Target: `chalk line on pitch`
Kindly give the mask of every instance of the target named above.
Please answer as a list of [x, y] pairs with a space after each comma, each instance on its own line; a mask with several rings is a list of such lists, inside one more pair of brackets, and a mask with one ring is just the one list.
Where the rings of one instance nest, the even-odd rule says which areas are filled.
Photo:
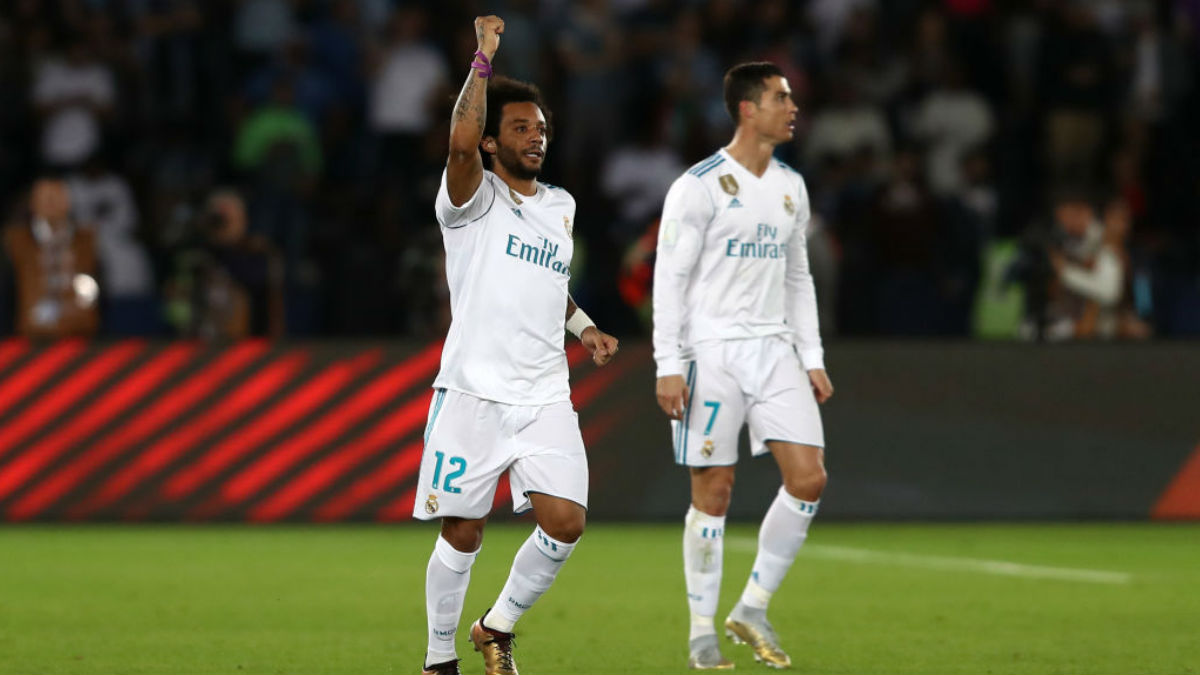
[[[1034, 565], [999, 560], [918, 554], [819, 544], [806, 544], [799, 556], [860, 563], [902, 566], [929, 570], [970, 572], [1015, 577], [1106, 584], [1128, 584], [1133, 578], [1129, 573], [1102, 570]], [[757, 539], [746, 537], [730, 537], [725, 541], [734, 550], [745, 552], [757, 551]]]

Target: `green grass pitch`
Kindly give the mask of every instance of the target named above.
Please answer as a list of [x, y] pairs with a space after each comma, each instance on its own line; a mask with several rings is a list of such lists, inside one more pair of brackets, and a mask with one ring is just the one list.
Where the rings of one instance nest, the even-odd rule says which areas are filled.
[[[422, 578], [436, 530], [434, 525], [293, 527], [207, 526], [0, 526], [0, 674], [80, 673], [95, 674], [414, 673], [420, 668], [425, 640]], [[967, 525], [818, 523], [772, 605], [771, 616], [799, 673], [1200, 673], [1200, 526], [1135, 524]], [[518, 624], [517, 663], [525, 674], [685, 673], [687, 615], [679, 560], [680, 526], [599, 524], [591, 528], [549, 594]], [[532, 525], [517, 523], [490, 526], [474, 572], [458, 641], [465, 674], [482, 673], [482, 663], [466, 642], [466, 627], [496, 597], [514, 553]], [[733, 604], [753, 563], [755, 528], [739, 525], [728, 528], [721, 618]], [[746, 650], [723, 643], [738, 672], [773, 672], [754, 662]]]

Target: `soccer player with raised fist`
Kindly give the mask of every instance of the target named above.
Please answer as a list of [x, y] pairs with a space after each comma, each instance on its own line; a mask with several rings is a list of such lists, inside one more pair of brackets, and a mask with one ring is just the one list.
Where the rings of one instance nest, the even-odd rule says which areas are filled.
[[517, 675], [513, 652], [514, 625], [548, 588], [576, 546], [584, 529], [588, 491], [588, 466], [578, 420], [570, 399], [564, 337], [568, 330], [584, 344], [597, 366], [604, 366], [617, 351], [617, 340], [599, 330], [568, 294], [576, 200], [564, 190], [538, 181], [551, 133], [546, 111], [536, 86], [493, 76], [493, 64], [505, 26], [502, 18], [489, 16], [474, 20], [478, 48], [452, 114], [448, 160], [435, 206], [444, 244], [452, 315], [427, 423], [414, 517], [425, 520], [441, 519], [441, 530], [428, 564], [426, 582], [428, 643], [423, 673], [459, 673], [455, 639], [472, 566], [480, 550], [484, 528], [501, 475], [508, 473], [515, 512], [533, 510], [538, 525], [515, 556], [510, 575], [494, 604], [471, 627], [470, 638], [489, 675]]

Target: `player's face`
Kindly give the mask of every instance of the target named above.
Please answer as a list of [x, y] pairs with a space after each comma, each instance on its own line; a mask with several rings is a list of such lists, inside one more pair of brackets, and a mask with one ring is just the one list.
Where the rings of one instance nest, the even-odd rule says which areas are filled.
[[794, 135], [795, 120], [798, 108], [791, 98], [791, 90], [786, 79], [780, 76], [771, 76], [765, 80], [766, 87], [756, 108], [754, 127], [758, 134], [776, 143], [780, 143], [791, 140]]
[[544, 161], [548, 134], [548, 129], [544, 115], [538, 106], [531, 102], [507, 103], [502, 111], [496, 158], [509, 174], [525, 180], [536, 178], [540, 172]]

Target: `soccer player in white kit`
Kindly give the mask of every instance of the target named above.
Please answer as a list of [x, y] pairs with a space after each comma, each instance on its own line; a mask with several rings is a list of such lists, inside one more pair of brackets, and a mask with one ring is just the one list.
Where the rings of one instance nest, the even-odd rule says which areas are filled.
[[824, 435], [818, 408], [834, 391], [824, 368], [814, 288], [807, 260], [805, 230], [811, 211], [803, 177], [773, 156], [774, 146], [791, 140], [797, 107], [780, 69], [771, 63], [746, 63], [730, 69], [724, 80], [725, 104], [737, 127], [732, 142], [675, 180], [665, 200], [658, 243], [653, 295], [654, 351], [657, 369], [656, 400], [673, 422], [675, 461], [690, 469], [692, 502], [686, 517], [683, 546], [685, 575], [690, 613], [689, 668], [733, 668], [720, 652], [714, 623], [721, 579], [725, 518], [731, 498], [740, 428], [749, 424], [752, 456], [771, 453], [778, 463], [784, 482], [762, 522], [753, 571], [740, 600], [724, 622], [728, 638], [752, 646], [756, 660], [781, 669], [791, 664], [765, 614], [769, 603], [804, 541], [826, 481], [823, 459]]
[[[537, 182], [548, 140], [548, 126], [538, 91], [534, 86], [506, 79], [491, 80], [491, 65], [505, 23], [492, 15], [475, 19], [478, 50], [452, 115], [449, 157], [435, 206], [444, 241], [452, 317], [427, 423], [414, 517], [425, 520], [441, 518], [441, 529], [426, 571], [428, 642], [423, 673], [459, 673], [455, 637], [473, 563], [481, 547], [484, 526], [500, 476], [508, 471], [515, 512], [534, 511], [537, 527], [515, 556], [509, 577], [493, 606], [471, 626], [470, 637], [489, 674], [517, 674], [512, 651], [514, 624], [549, 587], [584, 531], [589, 471], [577, 417], [570, 400], [564, 338], [567, 329], [579, 337], [597, 365], [605, 365], [617, 349], [617, 340], [599, 331], [568, 296], [575, 201], [566, 191]], [[491, 171], [484, 170], [480, 150], [491, 156]]]

